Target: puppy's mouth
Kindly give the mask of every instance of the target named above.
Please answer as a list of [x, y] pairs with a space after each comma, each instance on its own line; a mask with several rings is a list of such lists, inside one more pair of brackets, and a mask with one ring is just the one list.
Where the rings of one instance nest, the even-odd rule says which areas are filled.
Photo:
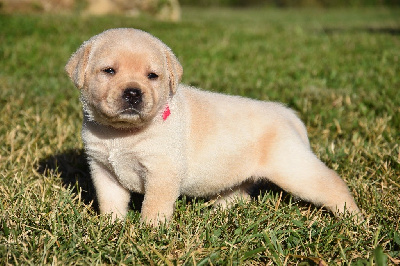
[[124, 115], [139, 115], [139, 117], [141, 113], [140, 110], [137, 109], [133, 107], [129, 107], [127, 108], [126, 108], [117, 112], [117, 116]]
[[119, 104], [121, 106], [117, 110], [113, 110], [104, 106], [103, 104], [99, 103], [97, 104], [89, 103], [83, 100], [83, 105], [84, 109], [89, 115], [89, 119], [97, 122], [103, 124], [112, 126], [121, 124], [126, 125], [130, 125], [138, 123], [142, 123], [145, 119], [145, 114], [143, 110], [143, 105], [137, 106], [131, 106], [124, 102]]
[[126, 108], [112, 114], [100, 111], [95, 109], [92, 115], [92, 119], [97, 122], [101, 124], [111, 126], [117, 128], [132, 128], [141, 127], [142, 124], [145, 123], [146, 118], [144, 113], [134, 108]]
[[142, 112], [136, 109], [130, 108], [125, 108], [125, 109], [115, 112], [111, 113], [99, 111], [98, 109], [94, 109], [97, 114], [97, 115], [101, 117], [101, 120], [106, 120], [110, 122], [119, 122], [131, 120], [136, 117], [139, 121], [142, 117]]
[[118, 128], [138, 128], [146, 124], [153, 115], [153, 105], [150, 101], [145, 99], [145, 92], [144, 92], [138, 88], [132, 87], [128, 87], [119, 93], [119, 95], [115, 98], [105, 98], [100, 101], [94, 102], [85, 101], [86, 98], [82, 94], [81, 99], [84, 105], [84, 109], [88, 114], [89, 119], [98, 123]]

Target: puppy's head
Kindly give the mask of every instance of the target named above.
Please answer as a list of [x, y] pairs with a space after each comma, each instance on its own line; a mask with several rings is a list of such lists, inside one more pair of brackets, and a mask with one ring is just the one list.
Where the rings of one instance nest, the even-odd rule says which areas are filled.
[[81, 90], [81, 99], [86, 113], [90, 119], [102, 124], [118, 128], [142, 128], [164, 109], [168, 98], [175, 93], [182, 76], [183, 70], [177, 59], [170, 49], [158, 39], [147, 33], [136, 29], [112, 29], [95, 36], [85, 42], [71, 57], [65, 68], [76, 87]]

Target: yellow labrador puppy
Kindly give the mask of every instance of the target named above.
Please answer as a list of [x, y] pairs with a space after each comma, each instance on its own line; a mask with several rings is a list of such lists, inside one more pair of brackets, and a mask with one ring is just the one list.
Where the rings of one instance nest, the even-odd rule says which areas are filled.
[[158, 39], [147, 33], [136, 29], [111, 29], [93, 37], [84, 43], [71, 57], [66, 66], [68, 75], [80, 90], [84, 113], [82, 136], [90, 163], [92, 179], [95, 186], [101, 213], [112, 214], [113, 218], [122, 218], [127, 214], [131, 191], [144, 194], [142, 209], [142, 221], [155, 225], [169, 220], [173, 213], [174, 203], [180, 194], [215, 198], [217, 204], [225, 206], [238, 198], [248, 199], [248, 188], [255, 182], [262, 179], [271, 181], [292, 194], [317, 205], [323, 205], [337, 215], [346, 211], [358, 215], [360, 212], [344, 181], [317, 158], [310, 149], [305, 126], [293, 111], [278, 103], [258, 101], [235, 96], [230, 96], [208, 92], [180, 84], [183, 70], [176, 57], [168, 47]]

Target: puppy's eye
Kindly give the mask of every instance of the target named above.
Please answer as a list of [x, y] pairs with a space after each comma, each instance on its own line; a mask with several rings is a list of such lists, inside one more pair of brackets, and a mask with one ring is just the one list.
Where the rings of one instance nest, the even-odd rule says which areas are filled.
[[104, 72], [108, 74], [113, 75], [115, 74], [115, 70], [112, 68], [108, 67], [108, 68], [103, 69], [103, 73]]
[[149, 73], [147, 77], [149, 78], [147, 79], [153, 80], [157, 79], [159, 76], [157, 74], [153, 73]]

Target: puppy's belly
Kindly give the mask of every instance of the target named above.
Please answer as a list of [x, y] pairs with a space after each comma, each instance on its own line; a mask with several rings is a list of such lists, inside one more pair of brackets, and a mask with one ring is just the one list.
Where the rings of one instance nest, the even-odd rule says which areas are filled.
[[245, 181], [251, 179], [256, 168], [255, 161], [253, 160], [244, 161], [242, 157], [238, 154], [232, 158], [219, 156], [217, 153], [215, 158], [210, 158], [207, 160], [200, 160], [192, 163], [189, 167], [187, 174], [182, 181], [181, 193], [190, 196], [205, 197], [214, 195], [228, 189], [239, 185]]
[[181, 190], [181, 194], [193, 197], [207, 197], [212, 196], [239, 185], [249, 179], [244, 176], [212, 175], [207, 176], [203, 175], [202, 178], [197, 178], [196, 181], [198, 182], [189, 182], [182, 186]]

